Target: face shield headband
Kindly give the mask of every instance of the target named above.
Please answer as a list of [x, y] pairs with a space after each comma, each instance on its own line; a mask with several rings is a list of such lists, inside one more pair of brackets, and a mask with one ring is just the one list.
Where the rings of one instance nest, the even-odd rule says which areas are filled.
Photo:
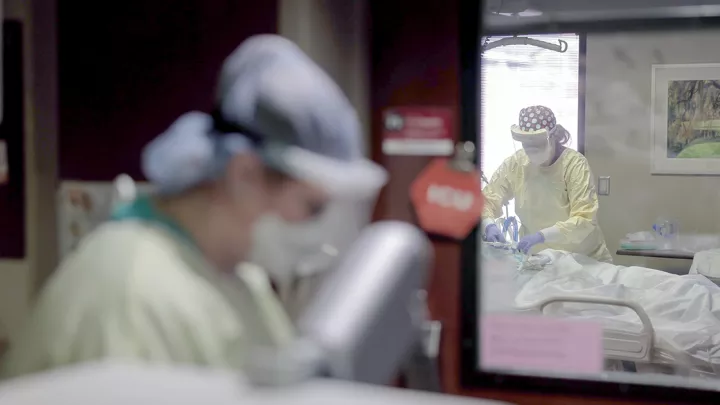
[[528, 158], [530, 163], [535, 166], [543, 166], [548, 164], [552, 159], [552, 157], [555, 152], [552, 138], [557, 131], [558, 126], [553, 127], [549, 132], [546, 128], [530, 131], [523, 131], [519, 126], [515, 125], [511, 127], [512, 138], [521, 143], [524, 151]]
[[[353, 199], [364, 199], [375, 196], [387, 181], [388, 175], [384, 168], [367, 159], [360, 159], [348, 162], [336, 159], [281, 141], [267, 141], [268, 137], [253, 128], [226, 120], [219, 109], [215, 109], [211, 114], [214, 132], [225, 138], [233, 138], [225, 135], [238, 134], [249, 140], [258, 154], [266, 165], [287, 175], [314, 184], [327, 191], [330, 195]], [[218, 142], [222, 153], [233, 155], [231, 139], [225, 139]]]

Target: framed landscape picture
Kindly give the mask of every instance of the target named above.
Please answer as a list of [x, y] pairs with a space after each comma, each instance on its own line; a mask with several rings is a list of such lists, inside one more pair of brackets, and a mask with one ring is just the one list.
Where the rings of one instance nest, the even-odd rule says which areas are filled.
[[652, 66], [651, 112], [651, 130], [653, 142], [652, 153], [652, 174], [708, 175], [720, 175], [720, 64], [666, 64]]

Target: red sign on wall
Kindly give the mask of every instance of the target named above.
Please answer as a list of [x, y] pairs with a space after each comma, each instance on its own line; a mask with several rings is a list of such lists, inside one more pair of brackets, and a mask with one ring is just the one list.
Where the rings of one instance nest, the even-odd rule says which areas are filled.
[[403, 107], [393, 107], [385, 110], [383, 116], [383, 133], [382, 150], [385, 155], [412, 155], [449, 156], [454, 152], [454, 130], [453, 125], [454, 113], [453, 109], [444, 107], [416, 107], [407, 106]]
[[483, 200], [480, 185], [480, 179], [477, 171], [468, 172], [458, 171], [450, 167], [448, 159], [435, 159], [423, 170], [411, 186], [410, 193], [411, 201], [417, 214], [419, 226], [429, 233], [436, 234], [459, 240], [465, 239], [480, 220], [482, 212]]

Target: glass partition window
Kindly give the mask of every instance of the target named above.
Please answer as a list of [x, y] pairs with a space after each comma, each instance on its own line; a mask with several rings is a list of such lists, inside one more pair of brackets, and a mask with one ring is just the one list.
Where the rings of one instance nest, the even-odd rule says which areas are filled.
[[[716, 29], [681, 28], [666, 32], [660, 24], [645, 32], [639, 19], [618, 32], [607, 32], [623, 25], [594, 24], [592, 30], [578, 33], [481, 37], [478, 68], [481, 170], [490, 183], [483, 186], [485, 204], [479, 236], [476, 276], [469, 285], [477, 283], [477, 362], [480, 370], [505, 374], [629, 383], [639, 386], [680, 386], [703, 390], [720, 391], [720, 216], [716, 215], [720, 200], [720, 46], [720, 19], [715, 18]], [[517, 217], [517, 241], [507, 231], [508, 217]], [[582, 25], [549, 25], [569, 31]], [[568, 45], [563, 53], [554, 48], [559, 40]], [[486, 46], [504, 39], [508, 46]]]

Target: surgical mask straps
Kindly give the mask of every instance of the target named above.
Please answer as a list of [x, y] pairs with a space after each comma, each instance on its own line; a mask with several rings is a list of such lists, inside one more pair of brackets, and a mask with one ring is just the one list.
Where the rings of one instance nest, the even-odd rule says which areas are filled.
[[[236, 134], [245, 138], [250, 142], [257, 151], [266, 151], [267, 141], [268, 137], [257, 131], [243, 124], [232, 122], [226, 119], [218, 106], [210, 114], [213, 124], [213, 130], [220, 138], [224, 135]], [[265, 153], [260, 153], [265, 164], [274, 169], [282, 171], [282, 165], [272, 159]], [[222, 149], [221, 142], [216, 142]], [[221, 149], [220, 153], [226, 152]]]
[[264, 140], [267, 138], [258, 132], [242, 124], [231, 122], [225, 119], [219, 107], [216, 107], [210, 114], [213, 121], [213, 129], [219, 133], [224, 134], [229, 134], [233, 133], [240, 134], [244, 136], [257, 146], [262, 145]]

